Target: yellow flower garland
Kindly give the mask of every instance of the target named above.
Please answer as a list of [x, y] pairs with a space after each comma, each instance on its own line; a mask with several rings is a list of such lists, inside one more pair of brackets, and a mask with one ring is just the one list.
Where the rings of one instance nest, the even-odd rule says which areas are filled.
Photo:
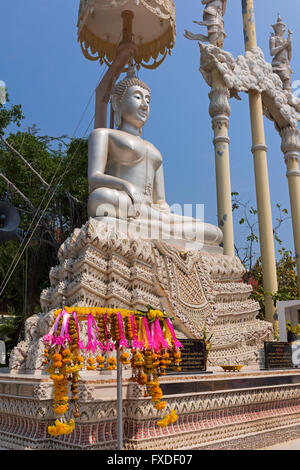
[[[180, 350], [174, 346], [170, 329], [166, 327], [164, 320], [168, 317], [160, 310], [149, 308], [147, 312], [135, 311], [124, 309], [119, 309], [76, 307], [77, 320], [85, 320], [91, 313], [96, 322], [100, 341], [104, 343], [106, 339], [105, 332], [108, 327], [114, 347], [118, 349], [122, 333], [130, 344], [134, 337], [131, 319], [132, 314], [136, 317], [138, 341], [144, 338], [143, 322], [145, 317], [150, 324], [158, 319], [162, 326], [163, 335], [170, 348], [154, 352], [145, 341], [145, 349], [131, 349], [131, 354], [122, 346], [120, 357], [120, 362], [124, 365], [132, 364], [132, 380], [145, 387], [144, 396], [150, 396], [156, 410], [160, 411], [166, 408], [166, 401], [162, 401], [163, 394], [158, 382], [158, 376], [166, 374], [166, 370], [173, 364], [173, 370], [180, 370], [181, 354]], [[44, 353], [45, 359], [43, 363], [49, 365], [47, 369], [53, 382], [53, 411], [62, 417], [69, 411], [68, 380], [72, 382], [71, 388], [72, 394], [71, 401], [74, 405], [73, 417], [79, 417], [77, 382], [80, 370], [84, 367], [88, 370], [116, 370], [116, 357], [106, 357], [98, 353], [94, 358], [90, 349], [86, 360], [83, 354], [79, 353], [77, 328], [73, 316], [74, 308], [65, 306], [64, 311], [70, 315], [69, 322], [70, 344], [50, 347], [45, 347]], [[75, 427], [75, 422], [73, 418], [68, 423], [57, 419], [54, 426], [48, 426], [49, 435], [56, 436], [71, 433]], [[156, 422], [158, 426], [163, 427], [176, 422], [178, 418], [176, 410], [171, 410], [160, 420]], [[56, 320], [61, 313], [62, 309], [55, 311], [53, 325], [55, 320], [58, 321], [57, 335], [61, 332], [62, 324], [62, 317]], [[124, 330], [120, 331], [119, 315], [121, 314]]]
[[57, 420], [55, 421], [55, 425], [53, 426], [49, 426], [48, 429], [48, 433], [53, 436], [57, 436], [65, 434], [69, 434], [72, 433], [75, 427], [75, 422], [72, 418], [69, 423], [69, 424], [61, 422], [62, 421]]

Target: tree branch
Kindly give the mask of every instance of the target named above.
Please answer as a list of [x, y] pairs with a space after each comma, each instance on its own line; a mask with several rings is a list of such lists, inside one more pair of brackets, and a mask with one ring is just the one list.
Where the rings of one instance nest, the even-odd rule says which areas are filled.
[[[21, 196], [34, 214], [34, 215], [40, 213], [33, 205], [29, 199], [2, 173], [0, 173], [0, 177], [17, 193]], [[49, 229], [48, 224], [42, 219], [41, 218], [41, 222], [45, 230], [49, 233], [51, 237], [54, 242], [48, 241], [47, 243], [54, 247], [55, 249], [59, 245], [55, 238], [51, 233]], [[43, 240], [46, 244], [46, 240], [43, 239]]]
[[36, 175], [41, 182], [44, 187], [52, 192], [54, 192], [53, 191], [50, 186], [42, 177], [23, 156], [22, 154], [18, 152], [15, 148], [10, 145], [4, 137], [0, 135], [0, 137], [3, 142], [11, 151], [17, 155], [30, 170], [31, 171]]
[[36, 213], [36, 209], [35, 208], [31, 202], [16, 186], [2, 173], [0, 173], [0, 177], [10, 186], [12, 187], [14, 191], [18, 193], [24, 200], [30, 208], [31, 208], [32, 212]]
[[[25, 157], [12, 146], [10, 145], [4, 137], [0, 135], [0, 138], [6, 146], [22, 160], [22, 161], [30, 170], [41, 182], [43, 186], [53, 194], [55, 194], [55, 189], [52, 188], [42, 177], [32, 166], [25, 158]], [[68, 198], [71, 198], [74, 202], [79, 203], [80, 203], [80, 201], [70, 193], [68, 192], [70, 191], [65, 191], [66, 194]]]

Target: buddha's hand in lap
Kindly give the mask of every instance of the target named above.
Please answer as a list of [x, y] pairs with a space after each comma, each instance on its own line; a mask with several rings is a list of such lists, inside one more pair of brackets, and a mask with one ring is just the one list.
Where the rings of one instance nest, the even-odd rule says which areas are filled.
[[164, 213], [170, 213], [170, 207], [167, 203], [167, 202], [163, 200], [159, 200], [151, 206], [154, 210], [157, 210]]
[[139, 200], [139, 196], [140, 194], [136, 187], [132, 184], [128, 182], [126, 182], [125, 184], [124, 182], [123, 190], [129, 197], [132, 203], [132, 204], [136, 204], [140, 202]]

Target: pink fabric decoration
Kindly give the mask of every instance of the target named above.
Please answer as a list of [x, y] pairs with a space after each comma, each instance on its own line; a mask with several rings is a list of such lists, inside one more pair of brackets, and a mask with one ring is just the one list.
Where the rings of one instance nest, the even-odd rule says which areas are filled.
[[161, 348], [166, 349], [170, 348], [168, 343], [165, 339], [163, 335], [163, 333], [161, 329], [160, 323], [158, 318], [156, 318], [154, 324], [155, 322], [155, 339], [156, 337], [155, 343], [155, 347], [158, 347], [157, 351], [158, 350]]
[[95, 329], [97, 341], [97, 346], [103, 351], [107, 350], [106, 349], [105, 347], [100, 340], [98, 328], [95, 320], [93, 316], [92, 317], [92, 323]]
[[64, 346], [64, 345], [67, 340], [70, 344], [71, 343], [71, 339], [69, 335], [68, 328], [70, 315], [65, 311], [63, 309], [63, 320], [61, 329], [60, 334], [61, 335], [57, 336], [56, 335], [58, 324], [58, 322], [56, 326], [56, 330], [55, 334], [53, 338], [53, 344], [57, 345], [58, 346]]
[[156, 353], [157, 352], [158, 352], [160, 348], [160, 343], [158, 338], [157, 337], [156, 333], [155, 322], [152, 322], [151, 325], [151, 334], [153, 342], [153, 347]]
[[121, 349], [121, 347], [129, 348], [129, 346], [125, 336], [125, 332], [124, 327], [122, 316], [120, 312], [118, 312], [117, 315], [119, 330], [120, 334], [120, 338], [119, 349]]
[[150, 331], [147, 319], [146, 317], [143, 317], [143, 323], [145, 334], [147, 338], [148, 342], [148, 345], [149, 349], [153, 349], [155, 345], [155, 342], [154, 342], [151, 334]]
[[176, 337], [176, 335], [172, 324], [170, 320], [170, 319], [167, 318], [166, 321], [167, 327], [169, 328], [172, 338], [173, 339], [175, 348], [183, 348], [182, 344], [180, 342]]
[[48, 334], [47, 334], [43, 337], [43, 341], [45, 345], [47, 345], [52, 346], [54, 342], [54, 337], [56, 337], [57, 330], [58, 326], [59, 320], [62, 316], [62, 310], [57, 317], [51, 329]]
[[80, 339], [79, 325], [76, 313], [76, 308], [75, 310], [72, 314], [76, 324], [76, 328], [78, 337], [78, 345], [79, 349], [83, 350], [85, 349], [83, 344], [81, 340]]
[[97, 340], [95, 333], [93, 329], [93, 321], [94, 319], [92, 313], [89, 313], [88, 318], [88, 342], [85, 348], [86, 352], [91, 351], [94, 353], [97, 348], [98, 343]]
[[99, 335], [99, 333], [96, 321], [95, 320], [92, 313], [90, 313], [88, 317], [88, 322], [90, 319], [90, 324], [91, 332], [93, 339], [93, 343], [94, 353], [98, 346], [102, 351], [104, 351], [106, 350], [106, 348], [102, 343], [100, 340]]

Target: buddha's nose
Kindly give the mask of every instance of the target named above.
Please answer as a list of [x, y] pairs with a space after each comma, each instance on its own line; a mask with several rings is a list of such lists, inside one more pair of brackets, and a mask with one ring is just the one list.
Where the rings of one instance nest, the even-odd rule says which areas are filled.
[[148, 109], [149, 106], [147, 101], [145, 97], [142, 97], [141, 104], [141, 105], [143, 108], [144, 109]]

